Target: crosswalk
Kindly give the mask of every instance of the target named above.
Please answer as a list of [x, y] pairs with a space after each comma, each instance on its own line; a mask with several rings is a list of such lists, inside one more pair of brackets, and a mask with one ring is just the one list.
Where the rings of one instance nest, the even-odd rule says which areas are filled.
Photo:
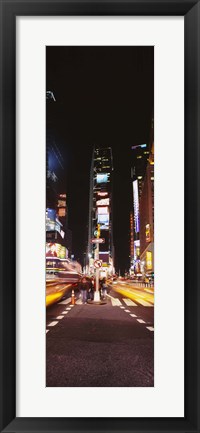
[[[132, 300], [128, 298], [122, 298], [123, 303], [117, 298], [112, 297], [114, 296], [107, 295], [110, 299], [112, 306], [119, 306], [124, 308], [123, 305], [124, 302], [125, 306], [132, 307], [144, 306], [145, 307], [154, 307], [154, 305], [147, 301], [141, 298], [137, 298], [137, 299], [135, 302]], [[63, 301], [59, 302], [59, 304], [63, 304], [65, 305], [70, 303], [71, 302], [71, 298], [68, 298]], [[82, 304], [82, 300], [80, 298], [76, 300], [76, 304], [78, 305]]]
[[138, 305], [131, 300], [132, 299], [127, 298], [123, 298], [124, 303], [128, 306], [136, 306]]
[[[127, 298], [122, 298], [122, 300], [126, 305], [130, 307], [130, 306], [139, 307], [137, 306], [153, 307], [154, 305], [140, 298], [135, 301], [138, 303], [133, 302], [131, 299]], [[111, 296], [109, 296], [111, 301], [112, 306], [123, 306], [123, 303], [117, 298], [115, 298]]]

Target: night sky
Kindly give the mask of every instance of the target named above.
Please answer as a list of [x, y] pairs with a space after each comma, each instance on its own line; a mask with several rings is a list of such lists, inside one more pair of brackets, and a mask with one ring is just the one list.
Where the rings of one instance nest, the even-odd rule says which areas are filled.
[[113, 200], [113, 226], [115, 253], [115, 268], [122, 273], [129, 268], [129, 216], [132, 205], [132, 193], [130, 173], [131, 161], [131, 146], [149, 142], [151, 119], [153, 115], [154, 99], [154, 47], [46, 47], [46, 89], [53, 91], [56, 99], [54, 106], [54, 115], [52, 120], [57, 144], [60, 148], [65, 159], [66, 171], [63, 180], [67, 195], [67, 202], [69, 215], [68, 226], [72, 230], [73, 250], [76, 259], [83, 263], [83, 256], [87, 246], [87, 231], [89, 207], [89, 176], [93, 146], [112, 147], [114, 171]]

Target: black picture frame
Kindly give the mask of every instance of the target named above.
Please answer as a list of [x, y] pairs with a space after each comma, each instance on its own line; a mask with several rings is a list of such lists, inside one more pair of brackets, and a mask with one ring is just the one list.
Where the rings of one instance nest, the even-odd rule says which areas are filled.
[[[1, 156], [0, 183], [1, 193], [0, 212], [1, 222], [0, 226], [1, 232], [0, 305], [1, 311], [0, 318], [1, 322], [0, 355], [0, 430], [6, 432], [81, 432], [85, 431], [102, 432], [118, 432], [122, 431], [143, 432], [200, 432], [200, 334], [199, 330], [200, 298], [200, 266], [199, 257], [200, 233], [199, 229], [200, 211], [200, 133], [199, 129], [200, 119], [200, 47], [200, 2], [196, 0], [152, 0], [106, 1], [28, 0], [24, 1], [14, 0], [0, 0], [1, 36], [0, 56], [1, 72]], [[176, 16], [184, 16], [185, 24], [185, 274], [184, 279], [185, 285], [185, 418], [45, 418], [16, 418], [16, 358], [15, 354], [16, 346], [15, 326], [16, 316], [15, 310], [16, 302], [16, 228], [15, 224], [16, 216], [16, 196], [15, 185], [16, 173], [15, 120], [15, 93], [16, 89], [15, 78], [15, 66], [16, 16], [61, 16], [64, 15], [115, 15], [123, 16], [127, 15]]]

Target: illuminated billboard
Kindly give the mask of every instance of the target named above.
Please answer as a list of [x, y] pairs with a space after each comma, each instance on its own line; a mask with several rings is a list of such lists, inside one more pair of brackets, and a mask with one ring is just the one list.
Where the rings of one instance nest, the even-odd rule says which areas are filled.
[[108, 207], [98, 207], [97, 210], [97, 214], [100, 215], [104, 214], [105, 215], [109, 213]]
[[146, 270], [152, 270], [152, 253], [151, 251], [147, 251], [146, 254]]
[[57, 218], [56, 215], [56, 210], [48, 208], [47, 207], [46, 216], [46, 231], [56, 231], [60, 233], [62, 224], [61, 223]]
[[66, 258], [66, 248], [63, 246], [59, 244], [55, 243], [46, 243], [46, 256], [51, 257]]
[[66, 214], [66, 208], [60, 208], [59, 207], [58, 212], [59, 217], [64, 217]]
[[97, 183], [106, 183], [108, 180], [108, 174], [106, 173], [100, 173], [102, 174], [97, 174]]
[[138, 184], [138, 180], [134, 180], [136, 181], [133, 181], [133, 195], [134, 213], [135, 231], [137, 233], [139, 233], [140, 228], [139, 219], [139, 201]]
[[137, 259], [140, 255], [140, 240], [136, 240], [135, 242], [134, 240], [134, 258]]
[[66, 207], [66, 201], [64, 200], [58, 200], [58, 207]]
[[108, 192], [102, 192], [100, 191], [96, 194], [101, 197], [106, 197], [108, 194]]
[[98, 221], [96, 221], [100, 224], [107, 225], [109, 225], [109, 214], [99, 214], [98, 217]]
[[47, 217], [50, 221], [54, 221], [55, 223], [56, 219], [56, 210], [48, 208], [47, 207], [47, 211], [46, 213]]
[[146, 224], [145, 232], [146, 236], [146, 242], [150, 242], [151, 241], [150, 228], [150, 224]]
[[96, 205], [99, 206], [108, 206], [109, 204], [109, 198], [107, 198], [103, 199], [97, 200]]

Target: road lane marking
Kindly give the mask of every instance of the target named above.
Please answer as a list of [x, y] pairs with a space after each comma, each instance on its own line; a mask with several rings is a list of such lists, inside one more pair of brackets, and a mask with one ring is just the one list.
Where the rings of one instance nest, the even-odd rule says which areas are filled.
[[141, 323], [147, 323], [145, 321], [141, 319], [137, 319], [138, 322]]
[[120, 306], [121, 304], [121, 303], [118, 298], [112, 298], [111, 296], [111, 300], [112, 306]]
[[127, 306], [137, 306], [137, 304], [135, 304], [132, 300], [127, 298], [123, 298], [123, 300]]
[[57, 315], [56, 319], [60, 319], [64, 318], [64, 316], [60, 316], [62, 315], [58, 316]]
[[67, 308], [65, 309], [69, 311], [72, 309], [69, 307]]
[[68, 311], [64, 311], [60, 314], [68, 314]]
[[50, 330], [46, 330], [46, 335], [49, 331]]
[[130, 314], [131, 317], [136, 317], [138, 316], [134, 314]]
[[154, 327], [149, 326], [151, 327], [146, 327], [148, 330], [153, 331], [154, 331]]
[[60, 323], [58, 321], [54, 321], [50, 323], [46, 326], [54, 326], [58, 323]]
[[74, 305], [72, 304], [70, 304], [70, 307], [74, 307]]
[[126, 312], [130, 313], [130, 310], [123, 310]]
[[125, 307], [124, 306], [120, 306], [121, 309], [125, 309]]
[[68, 298], [63, 301], [58, 303], [59, 304], [69, 304], [71, 302], [71, 298]]
[[137, 299], [137, 302], [142, 305], [148, 307], [153, 307], [153, 305], [148, 302], [141, 299]]

